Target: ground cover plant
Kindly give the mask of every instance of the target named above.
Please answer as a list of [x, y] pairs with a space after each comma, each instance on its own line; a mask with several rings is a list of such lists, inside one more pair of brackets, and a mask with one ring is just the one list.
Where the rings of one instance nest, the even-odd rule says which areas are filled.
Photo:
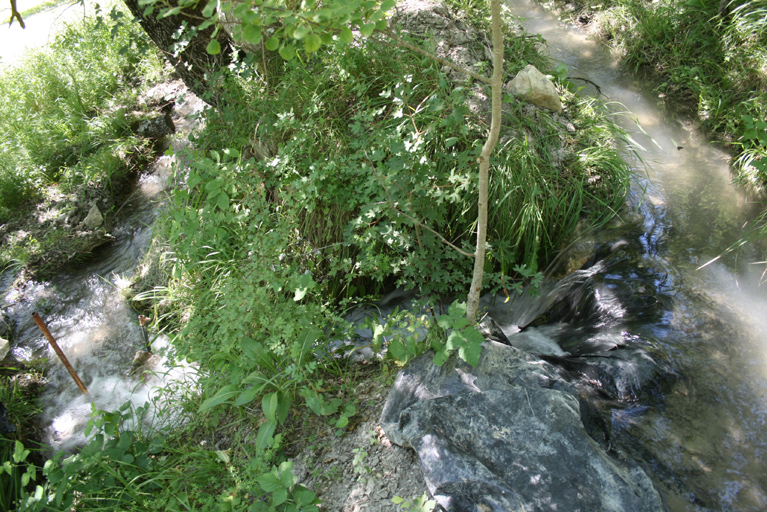
[[[153, 314], [155, 326], [173, 336], [169, 355], [200, 364], [199, 392], [177, 403], [187, 421], [171, 431], [152, 430], [139, 421], [147, 410], [93, 411], [90, 443], [77, 455], [58, 455], [45, 464], [21, 503], [22, 510], [316, 510], [316, 494], [295, 483], [288, 454], [291, 436], [309, 416], [332, 426], [340, 436], [362, 409], [353, 392], [361, 376], [344, 356], [343, 340], [355, 338], [344, 314], [398, 287], [412, 288], [433, 298], [418, 307], [367, 322], [373, 334], [367, 346], [375, 353], [388, 346], [386, 358], [368, 363], [385, 384], [399, 365], [432, 348], [441, 360], [454, 351], [475, 362], [479, 343], [457, 297], [465, 293], [473, 261], [457, 249], [470, 253], [477, 214], [476, 160], [488, 126], [482, 87], [470, 81], [453, 82], [436, 61], [383, 42], [360, 40], [352, 45], [323, 44], [304, 59], [236, 60], [220, 84], [218, 108], [208, 110], [179, 176], [184, 185], [175, 190], [155, 230], [153, 285], [134, 297], [135, 306]], [[580, 228], [604, 223], [622, 206], [629, 175], [614, 146], [621, 134], [598, 101], [579, 99], [561, 82], [567, 113], [558, 116], [506, 96], [500, 148], [493, 157], [486, 289], [512, 294], [532, 278]], [[541, 39], [517, 31], [506, 34], [506, 73], [510, 76], [531, 61], [546, 71], [549, 66], [537, 52]], [[15, 468], [25, 457], [22, 449], [11, 464]]]
[[16, 66], [4, 68], [0, 74], [0, 139], [0, 268], [13, 264], [42, 271], [53, 269], [104, 240], [104, 233], [75, 233], [76, 227], [96, 199], [105, 214], [114, 197], [127, 191], [136, 172], [151, 156], [151, 143], [133, 133], [130, 114], [143, 85], [158, 79], [163, 68], [140, 31], [124, 22], [118, 10], [110, 15], [103, 13], [67, 27], [47, 50], [34, 52]]

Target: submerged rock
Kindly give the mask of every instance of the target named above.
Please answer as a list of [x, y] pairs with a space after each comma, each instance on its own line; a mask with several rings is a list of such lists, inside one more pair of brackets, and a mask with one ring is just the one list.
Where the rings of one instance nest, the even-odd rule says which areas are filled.
[[381, 424], [388, 437], [399, 445], [412, 447], [419, 455], [427, 484], [436, 501], [447, 511], [565, 510], [570, 511], [663, 511], [661, 500], [645, 472], [634, 462], [602, 448], [586, 431], [579, 392], [559, 375], [554, 367], [535, 356], [495, 342], [485, 342], [477, 369], [452, 356], [442, 367], [435, 366], [429, 353], [415, 360], [398, 375], [382, 413]]
[[529, 103], [558, 112], [562, 112], [562, 107], [561, 100], [554, 84], [533, 65], [528, 65], [517, 74], [513, 80], [506, 85], [512, 95], [519, 96]]

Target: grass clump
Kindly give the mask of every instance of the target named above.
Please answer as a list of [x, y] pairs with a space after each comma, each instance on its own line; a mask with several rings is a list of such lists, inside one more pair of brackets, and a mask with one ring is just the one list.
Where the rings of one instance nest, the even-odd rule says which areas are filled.
[[0, 75], [0, 140], [0, 218], [2, 242], [0, 265], [38, 266], [38, 270], [69, 260], [74, 254], [88, 250], [99, 241], [73, 233], [95, 200], [103, 211], [107, 211], [114, 198], [128, 189], [132, 177], [151, 155], [151, 144], [132, 133], [130, 109], [144, 84], [160, 78], [162, 68], [139, 28], [123, 23], [119, 11], [113, 11], [110, 16], [99, 15], [66, 27], [47, 50], [31, 53], [17, 66], [4, 69]]

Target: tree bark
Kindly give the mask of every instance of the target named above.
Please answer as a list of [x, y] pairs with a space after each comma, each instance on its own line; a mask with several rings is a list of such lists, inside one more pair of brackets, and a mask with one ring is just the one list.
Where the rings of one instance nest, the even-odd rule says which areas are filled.
[[[231, 61], [231, 55], [233, 48], [231, 39], [224, 30], [220, 30], [216, 36], [222, 51], [216, 55], [209, 55], [206, 49], [214, 33], [214, 26], [209, 27], [190, 36], [181, 36], [189, 39], [187, 46], [180, 52], [172, 51], [173, 45], [179, 43], [178, 34], [185, 21], [188, 28], [196, 27], [206, 19], [201, 12], [206, 3], [200, 2], [194, 6], [186, 8], [179, 14], [158, 19], [160, 5], [156, 6], [155, 11], [148, 15], [144, 15], [144, 7], [139, 6], [138, 0], [123, 0], [126, 6], [138, 20], [142, 27], [190, 90], [206, 102], [214, 106], [219, 106], [222, 97], [211, 80], [213, 72], [225, 69]], [[176, 2], [171, 0], [170, 7], [176, 6]]]
[[501, 22], [501, 11], [500, 0], [491, 0], [493, 59], [493, 74], [491, 79], [492, 95], [492, 113], [490, 133], [479, 158], [480, 169], [479, 176], [479, 189], [477, 235], [477, 244], [475, 254], [473, 277], [467, 300], [467, 320], [472, 324], [476, 323], [479, 300], [483, 282], [486, 247], [486, 238], [488, 217], [487, 212], [490, 158], [498, 140], [501, 126], [504, 50]]

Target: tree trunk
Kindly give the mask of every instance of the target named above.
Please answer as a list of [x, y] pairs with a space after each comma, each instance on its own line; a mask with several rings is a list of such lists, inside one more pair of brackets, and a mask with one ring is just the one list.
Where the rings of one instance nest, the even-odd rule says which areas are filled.
[[491, 79], [492, 93], [492, 115], [490, 132], [482, 150], [479, 160], [480, 165], [477, 234], [477, 244], [475, 254], [473, 277], [467, 300], [467, 319], [472, 324], [476, 323], [476, 319], [480, 294], [483, 285], [487, 227], [488, 217], [487, 212], [490, 158], [499, 138], [502, 108], [503, 68], [503, 56], [504, 52], [503, 37], [501, 25], [501, 11], [500, 0], [491, 0], [492, 26], [493, 60], [493, 74]]
[[[138, 20], [144, 30], [160, 50], [168, 62], [173, 65], [177, 73], [191, 91], [209, 104], [216, 106], [220, 105], [221, 97], [211, 79], [214, 72], [225, 69], [231, 61], [231, 54], [233, 50], [232, 41], [226, 32], [221, 29], [216, 36], [222, 51], [216, 55], [209, 55], [206, 49], [213, 35], [214, 27], [209, 27], [191, 36], [188, 30], [178, 39], [180, 28], [185, 21], [188, 29], [199, 25], [205, 18], [202, 13], [205, 3], [201, 2], [192, 7], [186, 8], [179, 14], [159, 19], [158, 18], [160, 4], [156, 6], [155, 11], [148, 15], [144, 15], [145, 8], [140, 6], [138, 0], [123, 0], [126, 6]], [[173, 46], [185, 38], [190, 40], [182, 52], [173, 52]], [[176, 2], [171, 0], [170, 7], [176, 6]]]

